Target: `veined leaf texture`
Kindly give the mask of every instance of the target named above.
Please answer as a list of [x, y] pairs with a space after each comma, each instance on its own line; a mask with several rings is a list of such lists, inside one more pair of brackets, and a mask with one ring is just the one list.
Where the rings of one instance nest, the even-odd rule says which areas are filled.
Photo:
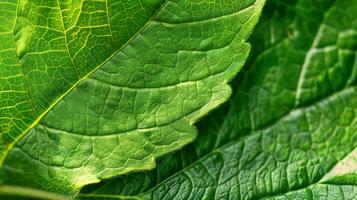
[[259, 199], [292, 200], [352, 200], [357, 199], [356, 173], [357, 169], [357, 123], [356, 119], [357, 97], [356, 83], [357, 21], [357, 0], [289, 0], [285, 1], [275, 0], [267, 0], [262, 16], [251, 37], [252, 51], [247, 63], [234, 82], [234, 96], [228, 104], [216, 111], [199, 123], [200, 133], [195, 141], [178, 152], [162, 157], [153, 171], [130, 174], [87, 189], [81, 195], [84, 200], [95, 200], [115, 198], [122, 199], [222, 199], [255, 200]]
[[197, 132], [193, 124], [200, 118], [229, 98], [231, 90], [227, 83], [235, 76], [244, 63], [249, 53], [250, 45], [246, 42], [259, 16], [265, 0], [219, 0], [207, 1], [185, 0], [72, 0], [0, 0], [0, 150], [1, 182], [5, 184], [34, 188], [73, 197], [85, 185], [133, 171], [151, 169], [155, 167], [155, 158], [178, 149], [191, 142], [196, 138]]

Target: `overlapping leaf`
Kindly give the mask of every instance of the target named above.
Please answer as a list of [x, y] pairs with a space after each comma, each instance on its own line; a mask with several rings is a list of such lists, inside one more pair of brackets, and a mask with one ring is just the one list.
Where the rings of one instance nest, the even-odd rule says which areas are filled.
[[244, 73], [237, 82], [238, 88], [234, 97], [228, 106], [228, 111], [223, 110], [217, 112], [204, 122], [202, 132], [196, 142], [178, 153], [164, 158], [153, 172], [134, 174], [115, 179], [83, 195], [83, 199], [133, 198], [138, 199], [352, 199], [357, 199], [356, 173], [357, 123], [356, 119], [357, 109], [356, 66], [357, 44], [357, 2], [353, 0], [330, 0], [312, 1], [308, 0], [288, 1], [271, 0], [267, 2], [262, 20], [255, 31], [252, 39], [253, 49], [251, 58]]
[[5, 12], [0, 12], [1, 25], [0, 30], [1, 49], [0, 60], [1, 72], [0, 76], [1, 170], [1, 180], [5, 183], [41, 188], [53, 192], [74, 195], [84, 185], [134, 170], [150, 169], [155, 167], [155, 158], [179, 148], [195, 139], [196, 131], [192, 125], [196, 120], [227, 99], [231, 93], [227, 82], [233, 78], [245, 61], [250, 47], [245, 41], [258, 19], [264, 0], [208, 1], [197, 2], [192, 0], [152, 1], [84, 1], [7, 0], [0, 2], [0, 8]]

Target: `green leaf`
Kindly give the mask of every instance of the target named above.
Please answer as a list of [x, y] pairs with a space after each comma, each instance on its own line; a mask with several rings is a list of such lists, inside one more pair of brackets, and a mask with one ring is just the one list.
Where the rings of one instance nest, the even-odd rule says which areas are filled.
[[0, 2], [0, 37], [0, 113], [1, 179], [3, 183], [43, 189], [52, 192], [74, 195], [85, 185], [132, 171], [155, 168], [155, 158], [177, 149], [194, 140], [196, 136], [195, 121], [229, 98], [231, 92], [227, 82], [234, 77], [246, 60], [250, 47], [246, 41], [258, 19], [264, 0], [198, 2], [191, 0], [153, 1], [130, 0], [120, 1], [77, 1], [7, 0]]
[[[0, 16], [1, 22], [0, 35], [1, 43], [1, 93], [0, 128], [1, 134], [0, 153], [2, 160], [10, 145], [19, 138], [23, 132], [25, 134], [71, 90], [95, 70], [120, 51], [132, 37], [134, 37], [159, 9], [163, 1], [151, 1], [144, 7], [137, 1], [129, 1], [125, 3], [118, 3], [107, 1], [81, 1], [69, 2], [56, 0], [48, 2], [36, 0], [29, 1], [23, 0], [7, 0], [1, 2], [2, 11]], [[122, 27], [131, 27], [123, 31]], [[135, 15], [134, 19], [131, 15]]]
[[21, 187], [15, 186], [4, 185], [0, 185], [0, 196], [2, 199], [11, 200], [70, 200], [69, 198], [56, 194], [51, 193], [44, 191]]
[[202, 128], [197, 140], [179, 152], [165, 157], [160, 161], [157, 168], [150, 172], [126, 175], [103, 184], [86, 188], [81, 195], [83, 199], [108, 199], [112, 198], [155, 199], [290, 199], [357, 199], [357, 166], [356, 161], [357, 139], [357, 87], [356, 65], [357, 45], [357, 0], [330, 0], [312, 1], [308, 0], [288, 1], [272, 0], [267, 2], [261, 21], [257, 26], [251, 38], [252, 52], [248, 63], [235, 84], [238, 88], [234, 97], [225, 109], [216, 112], [201, 124]]

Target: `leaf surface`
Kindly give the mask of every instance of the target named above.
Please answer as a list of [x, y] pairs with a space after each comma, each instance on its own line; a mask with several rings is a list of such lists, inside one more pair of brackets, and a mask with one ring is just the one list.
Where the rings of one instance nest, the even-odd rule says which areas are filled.
[[335, 0], [313, 1], [306, 0], [290, 1], [272, 1], [267, 2], [261, 21], [257, 26], [251, 39], [253, 48], [247, 67], [236, 82], [238, 88], [227, 108], [214, 113], [210, 118], [201, 123], [202, 131], [195, 143], [174, 154], [167, 156], [159, 162], [157, 169], [151, 172], [127, 175], [84, 191], [82, 195], [83, 199], [106, 199], [115, 198], [124, 199], [128, 197], [135, 199], [352, 199], [357, 199], [356, 172], [357, 125], [356, 121], [357, 95], [356, 81], [357, 25], [355, 14], [357, 10], [357, 2], [352, 0]]
[[193, 123], [218, 105], [227, 100], [231, 93], [227, 82], [235, 76], [247, 58], [250, 47], [246, 40], [257, 21], [264, 2], [263, 0], [221, 1], [197, 3], [191, 0], [153, 1], [118, 1], [73, 1], [7, 0], [0, 2], [0, 8], [4, 8], [5, 12], [1, 12], [0, 40], [5, 42], [1, 45], [0, 63], [1, 69], [0, 80], [5, 84], [0, 84], [1, 106], [1, 179], [3, 183], [39, 188], [52, 192], [74, 195], [86, 184], [98, 182], [103, 179], [133, 171], [155, 168], [156, 157], [180, 148], [196, 138], [196, 130]]

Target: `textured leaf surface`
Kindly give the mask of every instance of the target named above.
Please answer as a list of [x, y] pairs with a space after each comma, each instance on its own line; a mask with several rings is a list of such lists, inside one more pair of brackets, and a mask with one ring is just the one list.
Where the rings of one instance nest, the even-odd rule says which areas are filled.
[[[33, 122], [40, 118], [54, 106], [70, 88], [84, 78], [91, 71], [98, 66], [103, 64], [105, 60], [109, 58], [143, 27], [159, 8], [163, 1], [153, 1], [144, 8], [138, 2], [130, 1], [120, 3], [101, 1], [77, 1], [71, 2], [54, 0], [49, 2], [34, 0], [29, 1], [21, 0], [7, 0], [1, 2], [1, 27], [0, 31], [1, 35], [1, 99], [0, 121], [1, 127], [1, 159], [11, 143], [19, 137], [21, 133], [25, 133], [34, 126]], [[126, 27], [124, 32], [122, 27]]]
[[131, 197], [135, 199], [349, 199], [357, 199], [356, 172], [357, 124], [356, 118], [357, 110], [356, 65], [357, 41], [357, 2], [353, 0], [330, 0], [312, 1], [308, 0], [288, 1], [267, 1], [262, 20], [255, 29], [252, 40], [252, 56], [243, 74], [237, 81], [238, 89], [234, 97], [226, 109], [220, 110], [202, 123], [202, 131], [195, 143], [172, 155], [168, 155], [159, 162], [157, 169], [151, 172], [127, 175], [98, 186], [94, 186], [83, 192], [83, 199], [106, 199]]
[[179, 148], [195, 139], [197, 131], [192, 125], [196, 120], [218, 105], [227, 100], [231, 93], [227, 82], [234, 77], [245, 61], [250, 47], [245, 41], [258, 19], [264, 0], [206, 1], [198, 2], [190, 0], [154, 1], [127, 0], [123, 1], [71, 1], [7, 0], [0, 2], [0, 17], [1, 21], [0, 32], [1, 47], [0, 104], [2, 182], [40, 188], [50, 191], [73, 195], [84, 185], [134, 170], [150, 169], [156, 166], [154, 158]]

